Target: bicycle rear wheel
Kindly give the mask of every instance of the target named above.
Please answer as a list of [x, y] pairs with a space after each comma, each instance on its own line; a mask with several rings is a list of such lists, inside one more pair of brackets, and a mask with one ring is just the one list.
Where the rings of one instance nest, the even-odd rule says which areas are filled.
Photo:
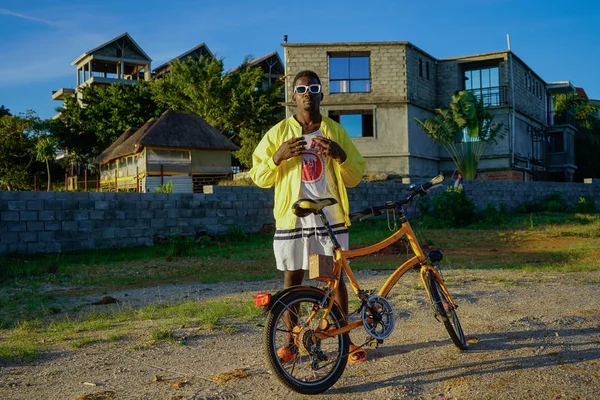
[[[302, 394], [317, 394], [325, 391], [335, 384], [343, 372], [347, 364], [349, 347], [349, 334], [344, 334], [321, 340], [313, 336], [324, 312], [320, 305], [324, 297], [324, 293], [308, 289], [290, 293], [277, 302], [268, 315], [264, 335], [266, 357], [276, 377], [287, 387]], [[343, 324], [343, 313], [335, 303], [327, 319], [330, 327], [340, 328]], [[289, 360], [282, 360], [278, 354], [278, 350], [288, 348]], [[309, 316], [315, 314], [310, 322], [306, 323]]]
[[434, 274], [430, 271], [428, 271], [426, 280], [431, 297], [432, 304], [436, 315], [440, 318], [449, 334], [452, 341], [459, 349], [466, 350], [468, 347], [464, 333], [454, 307], [441, 287]]

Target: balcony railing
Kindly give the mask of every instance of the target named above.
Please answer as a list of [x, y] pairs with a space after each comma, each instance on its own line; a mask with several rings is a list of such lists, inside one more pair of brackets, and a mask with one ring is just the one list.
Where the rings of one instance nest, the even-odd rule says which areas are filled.
[[495, 87], [490, 87], [475, 89], [467, 89], [470, 91], [479, 99], [482, 99], [484, 106], [488, 107], [493, 106], [501, 106], [508, 105], [507, 94], [507, 86], [497, 86]]
[[563, 112], [556, 114], [552, 112], [548, 112], [548, 126], [565, 125], [570, 125], [575, 126], [575, 114], [570, 111], [563, 111]]

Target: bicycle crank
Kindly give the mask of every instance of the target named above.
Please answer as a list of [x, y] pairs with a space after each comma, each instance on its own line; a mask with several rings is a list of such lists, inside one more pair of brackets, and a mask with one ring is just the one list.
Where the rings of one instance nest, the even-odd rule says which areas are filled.
[[384, 297], [378, 295], [374, 295], [365, 300], [361, 311], [361, 315], [363, 323], [363, 327], [370, 336], [378, 340], [382, 340], [388, 337], [392, 332], [394, 328], [394, 312], [391, 303]]

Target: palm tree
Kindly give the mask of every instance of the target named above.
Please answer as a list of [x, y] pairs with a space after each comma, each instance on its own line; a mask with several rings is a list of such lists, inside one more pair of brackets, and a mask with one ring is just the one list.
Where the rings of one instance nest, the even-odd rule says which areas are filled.
[[35, 147], [35, 156], [36, 160], [45, 162], [46, 163], [48, 178], [47, 187], [47, 191], [50, 191], [51, 187], [51, 175], [49, 165], [49, 161], [54, 160], [56, 156], [57, 146], [56, 140], [51, 136], [47, 135], [43, 135], [38, 137]]
[[461, 91], [452, 97], [448, 108], [435, 110], [435, 115], [429, 119], [421, 120], [414, 118], [425, 134], [429, 135], [434, 142], [442, 145], [450, 155], [456, 166], [459, 173], [463, 175], [464, 179], [470, 180], [475, 178], [479, 161], [488, 144], [496, 143], [497, 139], [505, 136], [500, 131], [503, 123], [493, 123], [493, 117], [486, 109], [482, 100], [477, 98], [471, 91]]

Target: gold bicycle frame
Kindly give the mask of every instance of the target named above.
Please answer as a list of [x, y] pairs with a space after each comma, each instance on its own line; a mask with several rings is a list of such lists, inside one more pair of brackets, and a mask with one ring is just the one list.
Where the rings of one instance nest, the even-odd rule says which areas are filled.
[[[359, 297], [360, 286], [349, 265], [347, 259], [372, 254], [388, 246], [406, 236], [415, 255], [394, 270], [378, 292], [379, 296], [386, 297], [399, 279], [408, 271], [420, 265], [420, 278], [430, 299], [431, 295], [426, 280], [426, 271], [431, 271], [453, 307], [455, 307], [454, 301], [448, 292], [439, 273], [433, 266], [426, 264], [426, 258], [408, 220], [404, 220], [400, 229], [385, 239], [375, 244], [357, 249], [347, 250], [335, 249], [334, 278], [327, 283], [327, 287], [331, 291], [328, 303], [321, 318], [322, 322], [326, 320], [334, 304], [334, 296], [338, 289], [342, 270], [346, 273], [355, 294]], [[336, 329], [324, 326], [325, 330], [314, 332], [319, 339], [325, 339], [349, 332], [363, 325], [362, 319]], [[316, 310], [308, 317], [307, 324], [316, 316]]]

